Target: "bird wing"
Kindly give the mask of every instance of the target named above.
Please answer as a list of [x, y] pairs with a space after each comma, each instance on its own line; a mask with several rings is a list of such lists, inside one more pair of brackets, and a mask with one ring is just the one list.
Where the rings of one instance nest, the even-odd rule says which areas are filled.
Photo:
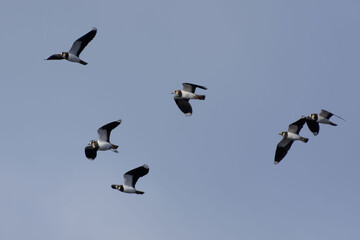
[[190, 116], [192, 115], [192, 108], [189, 102], [189, 99], [185, 99], [175, 98], [174, 99], [176, 103], [179, 108], [185, 115]]
[[131, 186], [132, 188], [133, 184], [133, 176], [128, 174], [124, 174], [124, 185], [127, 186]]
[[327, 119], [329, 119], [332, 115], [333, 117], [333, 113], [327, 111], [323, 109], [322, 109], [320, 113], [318, 114], [321, 116]]
[[335, 116], [345, 121], [346, 120], [341, 117], [325, 110], [323, 108], [320, 113], [319, 114], [319, 115], [328, 119], [332, 116], [334, 115]]
[[306, 119], [307, 118], [303, 117], [301, 118], [295, 122], [290, 124], [288, 130], [288, 132], [299, 134], [300, 131], [305, 123]]
[[319, 123], [316, 122], [316, 121], [309, 117], [306, 118], [306, 123], [309, 129], [315, 136], [318, 135], [319, 131]]
[[71, 53], [79, 57], [80, 54], [83, 50], [88, 44], [95, 36], [97, 32], [97, 29], [94, 27], [92, 30], [80, 38], [75, 41], [72, 46], [70, 50], [69, 49], [69, 53]]
[[207, 88], [203, 86], [193, 84], [189, 83], [182, 83], [183, 87], [183, 90], [186, 91], [194, 93], [196, 88], [197, 87], [202, 89], [207, 90]]
[[111, 131], [119, 125], [122, 121], [123, 120], [117, 120], [119, 121], [114, 121], [103, 126], [99, 128], [97, 132], [98, 132], [98, 136], [99, 140], [106, 142], [110, 142], [110, 135]]
[[291, 146], [294, 141], [290, 139], [286, 138], [283, 138], [277, 145], [275, 156], [274, 163], [275, 164], [279, 163], [286, 155]]
[[124, 174], [124, 185], [133, 187], [134, 188], [139, 178], [144, 176], [149, 173], [149, 168], [147, 165], [143, 165], [143, 166], [138, 167], [129, 171]]
[[64, 59], [61, 54], [54, 54], [52, 55], [45, 60], [60, 60]]
[[96, 158], [97, 154], [97, 149], [92, 147], [93, 146], [86, 146], [85, 149], [85, 153], [86, 157], [90, 160], [94, 160]]

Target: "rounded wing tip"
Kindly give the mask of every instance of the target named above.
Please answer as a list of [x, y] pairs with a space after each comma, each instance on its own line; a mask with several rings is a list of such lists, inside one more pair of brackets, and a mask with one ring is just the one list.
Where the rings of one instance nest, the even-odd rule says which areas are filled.
[[192, 115], [192, 113], [186, 113], [184, 114], [188, 117]]
[[95, 159], [97, 155], [97, 149], [94, 148], [89, 145], [85, 147], [85, 155], [87, 159], [91, 161]]
[[95, 27], [92, 28], [93, 31], [97, 31], [97, 28]]

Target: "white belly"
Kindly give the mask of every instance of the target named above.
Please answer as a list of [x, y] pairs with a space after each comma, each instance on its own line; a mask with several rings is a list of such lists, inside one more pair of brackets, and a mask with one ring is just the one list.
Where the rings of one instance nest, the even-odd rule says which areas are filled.
[[111, 148], [111, 145], [112, 147], [111, 143], [108, 142], [98, 141], [99, 147], [98, 151], [99, 150], [103, 150], [101, 151], [108, 150]]
[[191, 99], [195, 99], [196, 97], [194, 96], [197, 96], [193, 93], [185, 91], [182, 90], [182, 94], [181, 98]]
[[288, 133], [287, 139], [288, 138], [292, 140], [300, 140], [301, 137], [297, 134], [289, 132]]
[[317, 122], [320, 123], [326, 124], [330, 124], [330, 121], [326, 118], [319, 116]]
[[74, 55], [70, 53], [69, 52], [69, 56], [67, 60], [73, 62], [80, 62], [81, 61], [80, 58], [75, 55]]
[[128, 186], [123, 186], [124, 189], [123, 192], [128, 193], [135, 193], [136, 192], [135, 188]]

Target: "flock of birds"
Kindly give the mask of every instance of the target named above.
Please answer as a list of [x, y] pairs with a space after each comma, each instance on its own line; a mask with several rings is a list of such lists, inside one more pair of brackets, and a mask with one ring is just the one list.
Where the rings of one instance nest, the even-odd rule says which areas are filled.
[[[344, 119], [325, 110], [321, 110], [319, 114], [313, 113], [306, 117], [302, 116], [299, 120], [289, 125], [288, 131], [279, 132], [283, 138], [277, 145], [275, 156], [274, 164], [278, 163], [284, 158], [291, 147], [294, 141], [299, 140], [306, 143], [309, 139], [299, 135], [300, 131], [305, 123], [305, 122], [312, 133], [316, 136], [319, 132], [319, 123], [337, 126], [337, 125], [329, 120], [332, 115], [336, 116], [344, 120]], [[109, 123], [103, 126], [98, 129], [98, 140], [90, 140], [89, 144], [85, 148], [85, 154], [88, 159], [93, 160], [97, 157], [97, 151], [103, 151], [110, 150], [117, 153], [117, 145], [110, 143], [110, 135], [112, 130], [121, 124], [122, 120], [118, 120]], [[207, 91], [206, 87], [190, 83], [182, 83], [183, 87], [182, 90], [176, 90], [172, 92], [175, 102], [181, 111], [187, 116], [192, 116], [192, 108], [188, 100], [192, 99], [205, 100], [205, 95], [194, 94], [197, 87]], [[97, 29], [94, 27], [91, 31], [86, 34], [75, 41], [69, 51], [58, 54], [54, 54], [44, 60], [62, 60], [64, 59], [73, 62], [79, 63], [86, 66], [88, 64], [80, 58], [80, 54], [97, 33]], [[135, 186], [139, 178], [148, 174], [149, 168], [146, 164], [129, 171], [124, 174], [124, 183], [121, 185], [114, 184], [110, 187], [125, 193], [130, 193], [143, 194], [144, 192], [136, 190]]]
[[319, 123], [332, 125], [333, 127], [338, 125], [329, 120], [333, 115], [345, 120], [339, 116], [336, 115], [323, 109], [318, 113], [313, 113], [306, 117], [302, 116], [300, 119], [295, 122], [290, 124], [287, 131], [283, 131], [278, 134], [284, 137], [278, 144], [276, 150], [274, 164], [279, 163], [286, 155], [288, 151], [292, 145], [294, 141], [299, 140], [303, 142], [307, 143], [309, 139], [299, 135], [300, 131], [305, 123], [305, 121], [309, 129], [315, 136], [318, 135], [320, 128]]
[[[118, 120], [109, 123], [103, 126], [98, 129], [98, 140], [91, 140], [85, 148], [85, 154], [88, 159], [93, 160], [97, 157], [97, 151], [101, 151], [110, 150], [117, 153], [117, 145], [110, 143], [110, 134], [112, 130], [121, 124], [122, 120]], [[67, 60], [71, 62], [79, 63], [86, 66], [88, 63], [80, 59], [80, 54], [89, 43], [96, 36], [97, 30], [95, 26], [91, 31], [86, 34], [75, 41], [69, 51], [58, 54], [54, 54], [44, 60]], [[181, 111], [187, 116], [192, 116], [192, 108], [189, 102], [190, 99], [194, 99], [205, 100], [205, 95], [199, 95], [195, 94], [195, 89], [200, 88], [206, 90], [206, 87], [188, 83], [183, 83], [183, 89], [173, 91], [175, 102]], [[127, 193], [143, 194], [144, 192], [135, 189], [135, 185], [139, 178], [144, 176], [149, 173], [149, 168], [146, 164], [129, 171], [124, 174], [124, 181], [123, 185], [112, 184], [111, 188]]]
[[[90, 140], [89, 145], [85, 147], [85, 154], [88, 159], [93, 160], [97, 157], [97, 151], [103, 151], [110, 150], [116, 153], [119, 151], [117, 151], [118, 145], [110, 143], [110, 137], [111, 131], [119, 125], [123, 120], [118, 120], [107, 124], [103, 126], [98, 129], [98, 140]], [[126, 193], [130, 193], [143, 194], [144, 192], [135, 189], [135, 184], [139, 178], [144, 176], [149, 173], [149, 168], [146, 164], [137, 168], [133, 169], [129, 171], [124, 174], [124, 185], [118, 185], [112, 184], [112, 188]]]

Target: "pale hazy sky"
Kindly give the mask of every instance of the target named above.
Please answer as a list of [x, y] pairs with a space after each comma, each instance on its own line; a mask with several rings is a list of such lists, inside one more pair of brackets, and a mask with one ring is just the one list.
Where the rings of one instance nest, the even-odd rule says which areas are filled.
[[[170, 0], [84, 1], [18, 1], [2, 0], [0, 4], [1, 81], [0, 94], [1, 123], [0, 181], [1, 185], [0, 212], [0, 239], [68, 240], [73, 239], [99, 240], [134, 239], [166, 240], [205, 239], [209, 240], [228, 239], [325, 240], [334, 239], [358, 239], [360, 235], [359, 150], [359, 83], [360, 1], [256, 1]], [[337, 127], [320, 125], [320, 134], [314, 137], [305, 125], [300, 134], [310, 139], [308, 143], [295, 142], [284, 160], [277, 165], [273, 165], [275, 149], [282, 136], [277, 135], [302, 115], [318, 112], [323, 108], [341, 116], [347, 121], [332, 117]], [[112, 132], [111, 142], [119, 145], [119, 153], [100, 152], [94, 162], [85, 159], [84, 148], [90, 139], [96, 138], [98, 127], [121, 118], [123, 123]], [[180, 88], [183, 81], [207, 86], [205, 101], [192, 101], [193, 115], [187, 118], [177, 107], [170, 92]], [[69, 50], [75, 40], [96, 26], [99, 32], [81, 55], [87, 66], [65, 61], [43, 61], [52, 54]], [[124, 172], [144, 164], [150, 165], [150, 173], [138, 181], [137, 186], [145, 195], [125, 194], [112, 189], [110, 184], [122, 184]]]

